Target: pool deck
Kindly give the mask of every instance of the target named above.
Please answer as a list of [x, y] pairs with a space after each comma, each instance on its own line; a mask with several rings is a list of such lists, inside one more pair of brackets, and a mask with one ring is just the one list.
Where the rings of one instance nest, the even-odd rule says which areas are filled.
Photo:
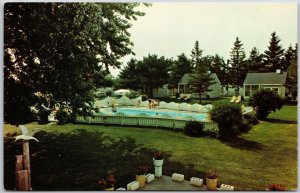
[[191, 185], [190, 182], [185, 180], [181, 182], [175, 181], [172, 180], [171, 177], [162, 175], [164, 176], [159, 177], [155, 177], [155, 180], [149, 183], [150, 184], [146, 183], [145, 187], [137, 189], [139, 190], [137, 191], [207, 191], [206, 186], [204, 185], [200, 186], [202, 187]]

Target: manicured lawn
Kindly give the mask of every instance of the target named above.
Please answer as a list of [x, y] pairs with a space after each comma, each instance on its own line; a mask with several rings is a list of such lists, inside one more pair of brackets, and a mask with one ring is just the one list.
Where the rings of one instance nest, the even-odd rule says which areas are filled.
[[[209, 167], [218, 170], [218, 182], [234, 185], [236, 190], [264, 190], [269, 183], [278, 183], [283, 185], [288, 189], [297, 189], [297, 106], [284, 106], [281, 111], [271, 114], [268, 120], [254, 126], [250, 132], [229, 142], [224, 142], [210, 137], [198, 138], [191, 138], [180, 132], [151, 128], [145, 128], [110, 126], [69, 124], [61, 126], [57, 125], [38, 125], [34, 123], [26, 125], [30, 128], [40, 127], [46, 130], [35, 135], [41, 143], [30, 142], [32, 174], [32, 182], [34, 190], [98, 190], [97, 180], [108, 170], [113, 171], [118, 181], [117, 187], [124, 186], [134, 178], [137, 165], [146, 163], [152, 166], [152, 156], [155, 151], [164, 151], [168, 153], [163, 169], [164, 175], [170, 175], [175, 172], [184, 173], [187, 180], [194, 175], [203, 178], [205, 172]], [[6, 189], [14, 189], [14, 155], [20, 154], [21, 142], [13, 142], [17, 129], [5, 123], [4, 161], [5, 167], [4, 176]]]

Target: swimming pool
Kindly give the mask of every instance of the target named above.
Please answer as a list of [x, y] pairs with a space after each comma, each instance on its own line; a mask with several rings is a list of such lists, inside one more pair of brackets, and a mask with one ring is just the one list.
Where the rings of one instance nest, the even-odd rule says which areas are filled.
[[202, 121], [206, 121], [207, 119], [207, 114], [205, 113], [193, 113], [178, 111], [173, 111], [171, 110], [165, 111], [154, 109], [131, 108], [117, 108], [117, 112], [112, 112], [112, 108], [105, 108], [107, 109], [103, 109], [99, 112], [109, 115], [117, 115], [121, 113], [126, 115], [129, 116], [142, 116], [157, 117], [172, 118], [176, 119], [176, 118], [189, 120]]

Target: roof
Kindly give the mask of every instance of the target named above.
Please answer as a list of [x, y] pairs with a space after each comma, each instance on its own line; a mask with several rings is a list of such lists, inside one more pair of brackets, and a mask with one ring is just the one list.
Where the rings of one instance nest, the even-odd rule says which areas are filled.
[[[188, 84], [188, 83], [191, 78], [190, 73], [185, 74], [181, 79], [180, 78], [179, 84]], [[211, 75], [213, 79], [213, 80], [215, 83], [216, 85], [216, 83], [220, 83], [220, 82], [216, 74], [217, 73], [212, 73]]]
[[286, 83], [287, 73], [288, 72], [277, 73], [271, 72], [267, 72], [269, 73], [248, 73], [245, 79], [244, 84], [250, 84], [257, 85], [261, 84], [278, 85], [283, 85]]

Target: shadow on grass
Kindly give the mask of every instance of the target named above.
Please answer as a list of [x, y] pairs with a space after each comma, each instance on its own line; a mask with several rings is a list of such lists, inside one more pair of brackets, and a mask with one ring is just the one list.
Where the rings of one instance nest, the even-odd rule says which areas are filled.
[[263, 120], [271, 123], [286, 124], [297, 124], [297, 121], [289, 120], [274, 119], [272, 118], [265, 118], [267, 119]]
[[264, 147], [265, 146], [257, 142], [248, 140], [240, 137], [236, 137], [236, 138], [229, 140], [223, 140], [221, 141], [231, 147], [238, 149], [246, 150], [251, 151], [255, 151], [262, 150]]
[[[126, 187], [126, 184], [134, 180], [137, 167], [142, 164], [147, 164], [152, 167], [149, 172], [154, 173], [153, 161], [152, 160], [153, 155], [157, 150], [150, 148], [146, 148], [136, 143], [135, 139], [129, 138], [122, 138], [116, 139], [106, 136], [101, 132], [90, 132], [80, 129], [70, 133], [48, 133], [44, 131], [37, 133], [36, 137], [41, 142], [30, 141], [31, 164], [32, 182], [33, 190], [99, 190], [98, 180], [103, 177], [107, 171], [111, 171], [116, 176], [117, 182], [116, 187]], [[13, 190], [15, 187], [15, 179], [14, 175], [15, 165], [15, 155], [23, 153], [21, 149], [22, 143], [21, 141], [14, 142], [15, 133], [4, 138], [4, 185], [6, 190]], [[199, 171], [195, 170], [193, 165], [185, 166], [178, 162], [174, 162], [169, 160], [172, 155], [169, 154], [165, 160], [163, 170], [164, 175], [170, 175], [175, 172], [183, 173], [187, 179], [194, 176], [204, 177], [204, 173]]]

